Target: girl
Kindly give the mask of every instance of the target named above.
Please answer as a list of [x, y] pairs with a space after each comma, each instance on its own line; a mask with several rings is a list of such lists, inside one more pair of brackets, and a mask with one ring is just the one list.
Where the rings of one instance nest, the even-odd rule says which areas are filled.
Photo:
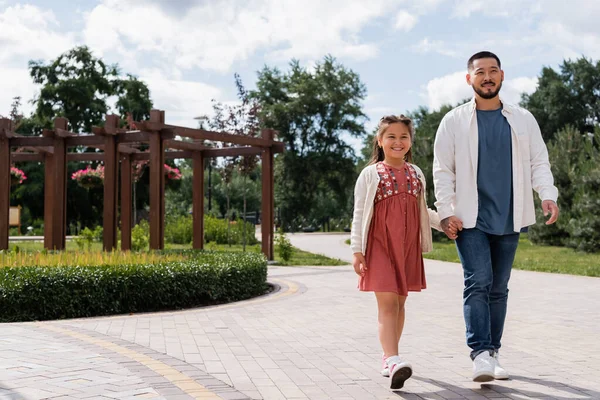
[[[351, 236], [354, 269], [359, 276], [359, 290], [375, 292], [378, 308], [379, 339], [384, 352], [382, 375], [391, 377], [391, 389], [400, 389], [412, 374], [411, 365], [398, 357], [398, 344], [404, 327], [405, 311], [404, 306], [409, 291], [420, 291], [426, 287], [422, 252], [432, 251], [432, 239], [430, 225], [436, 229], [441, 230], [439, 218], [436, 212], [427, 208], [425, 196], [426, 182], [422, 172], [412, 161], [411, 150], [414, 132], [411, 119], [402, 116], [385, 116], [380, 120], [377, 133], [374, 139], [373, 156], [370, 163], [361, 173], [356, 183], [354, 211]], [[450, 239], [455, 239], [457, 226], [453, 226]]]

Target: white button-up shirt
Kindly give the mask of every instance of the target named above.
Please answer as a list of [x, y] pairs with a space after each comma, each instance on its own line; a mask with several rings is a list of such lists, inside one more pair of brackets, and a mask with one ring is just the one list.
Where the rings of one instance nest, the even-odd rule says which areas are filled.
[[[441, 220], [454, 215], [461, 220], [464, 228], [475, 228], [477, 220], [478, 210], [477, 172], [478, 160], [478, 131], [475, 98], [469, 102], [457, 107], [446, 114], [440, 124], [435, 139], [433, 173], [436, 201], [435, 205]], [[524, 227], [534, 224], [536, 219], [533, 196], [533, 189], [537, 192], [541, 200], [557, 201], [558, 191], [554, 184], [546, 147], [536, 120], [530, 112], [521, 107], [503, 102], [502, 112], [511, 127], [512, 151], [513, 215], [514, 231], [518, 232]]]

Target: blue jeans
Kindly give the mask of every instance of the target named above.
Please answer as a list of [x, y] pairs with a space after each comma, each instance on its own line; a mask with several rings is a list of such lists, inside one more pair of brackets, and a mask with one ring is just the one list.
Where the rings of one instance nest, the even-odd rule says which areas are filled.
[[496, 351], [500, 349], [507, 307], [508, 283], [519, 239], [519, 233], [504, 235], [492, 235], [475, 228], [460, 231], [456, 240], [456, 244], [464, 273], [463, 309], [465, 319], [467, 344], [471, 349], [472, 360], [480, 353], [484, 351]]

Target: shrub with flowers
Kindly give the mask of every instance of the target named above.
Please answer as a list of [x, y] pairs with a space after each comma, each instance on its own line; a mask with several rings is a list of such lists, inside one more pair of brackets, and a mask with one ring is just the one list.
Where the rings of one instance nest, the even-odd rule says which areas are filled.
[[77, 171], [73, 173], [71, 178], [77, 182], [81, 186], [87, 189], [100, 186], [103, 184], [104, 176], [104, 166], [99, 165], [93, 170], [89, 164], [86, 169], [82, 169]]
[[23, 183], [23, 181], [27, 179], [25, 173], [21, 170], [15, 167], [11, 167], [10, 169], [11, 179], [11, 184], [14, 185]]
[[[145, 169], [149, 164], [149, 161], [145, 160], [141, 160], [143, 161], [138, 161], [133, 163], [133, 170], [132, 172], [134, 181], [137, 182], [142, 176]], [[174, 167], [170, 167], [168, 164], [164, 164], [164, 171], [166, 179], [173, 180], [181, 180], [182, 176], [180, 170]]]
[[169, 165], [165, 164], [164, 163], [164, 168], [165, 174], [167, 179], [174, 180], [180, 180], [182, 177], [180, 170], [178, 168], [170, 167]]

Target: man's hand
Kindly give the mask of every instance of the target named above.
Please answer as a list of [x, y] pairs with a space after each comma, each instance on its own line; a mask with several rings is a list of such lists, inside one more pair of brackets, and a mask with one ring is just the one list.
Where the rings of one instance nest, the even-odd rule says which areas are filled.
[[367, 270], [365, 259], [363, 254], [359, 252], [353, 254], [353, 264], [352, 262], [355, 271], [357, 275], [362, 276], [364, 276]]
[[458, 237], [458, 231], [462, 230], [463, 226], [461, 220], [454, 216], [450, 216], [452, 217], [448, 217], [441, 221], [441, 225], [442, 229], [449, 239], [454, 240]]
[[556, 222], [559, 216], [559, 209], [557, 205], [554, 201], [550, 200], [544, 200], [542, 203], [542, 207], [544, 215], [545, 216], [547, 216], [550, 212], [551, 216], [550, 218], [547, 222], [546, 220], [546, 225], [550, 225]]

